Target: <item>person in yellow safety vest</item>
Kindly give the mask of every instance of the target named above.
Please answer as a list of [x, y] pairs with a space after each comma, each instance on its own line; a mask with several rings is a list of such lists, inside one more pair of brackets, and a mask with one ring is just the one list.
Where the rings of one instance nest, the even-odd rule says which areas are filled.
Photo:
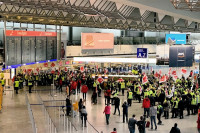
[[96, 82], [98, 93], [98, 97], [101, 97], [101, 89], [102, 91], [101, 85], [97, 80]]
[[4, 89], [5, 83], [5, 81], [2, 77], [1, 82], [1, 84]]
[[114, 101], [116, 97], [118, 97], [119, 92], [118, 92], [116, 88], [112, 93], [111, 96], [111, 104], [114, 105], [114, 102], [116, 101]]
[[192, 96], [191, 105], [192, 115], [194, 115], [198, 112], [196, 112], [197, 101], [195, 95]]
[[16, 90], [16, 94], [18, 94], [19, 84], [19, 82], [17, 78], [16, 78], [14, 82], [14, 89]]
[[200, 96], [198, 90], [197, 92], [196, 98], [197, 102], [197, 109], [199, 109], [200, 105]]
[[132, 86], [132, 84], [130, 80], [126, 83], [127, 88], [128, 87]]
[[133, 92], [129, 89], [127, 93], [128, 103], [129, 106], [131, 106], [133, 97]]
[[162, 124], [161, 117], [161, 116], [163, 112], [163, 108], [160, 102], [157, 107], [157, 113], [158, 125], [161, 125]]
[[97, 85], [95, 81], [94, 81], [93, 85], [93, 89], [96, 90]]
[[122, 81], [121, 84], [122, 95], [124, 96], [125, 83], [126, 82]]
[[137, 88], [136, 97], [140, 104], [141, 100], [141, 96], [140, 87], [138, 86]]
[[29, 89], [29, 93], [33, 93], [31, 91], [32, 85], [33, 87], [33, 82], [31, 77], [29, 77], [28, 82]]
[[177, 98], [175, 98], [173, 99], [172, 112], [172, 118], [177, 118], [178, 114], [178, 103]]
[[1, 72], [1, 76], [0, 77], [3, 78], [4, 78], [4, 74], [5, 73]]
[[144, 91], [144, 99], [147, 95], [148, 98], [149, 94], [149, 93], [147, 89]]
[[22, 89], [23, 88], [23, 84], [24, 80], [22, 76], [19, 78], [20, 86], [19, 88]]

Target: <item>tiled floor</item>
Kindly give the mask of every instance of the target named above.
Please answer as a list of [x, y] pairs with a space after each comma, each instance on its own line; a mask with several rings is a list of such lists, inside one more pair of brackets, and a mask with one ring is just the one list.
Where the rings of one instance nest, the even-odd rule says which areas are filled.
[[[47, 115], [46, 116], [39, 97], [41, 97], [47, 107], [47, 110], [52, 119], [52, 120], [56, 127], [57, 132], [62, 133], [68, 133], [70, 128], [69, 121], [67, 125], [67, 116], [64, 121], [63, 110], [58, 107], [66, 104], [62, 101], [51, 102], [53, 100], [65, 100], [66, 96], [64, 92], [63, 93], [59, 93], [55, 91], [50, 92], [50, 87], [36, 87], [37, 93], [35, 92], [28, 94], [29, 101], [32, 105], [31, 106], [35, 120], [36, 126], [37, 124], [38, 133], [51, 133], [49, 132], [55, 133], [55, 129], [51, 128], [51, 132], [48, 123], [49, 121]], [[27, 107], [25, 101], [25, 94], [22, 90], [19, 95], [14, 95], [13, 99], [9, 91], [5, 93], [7, 93], [4, 97], [3, 105], [4, 107], [0, 115], [0, 133], [32, 133], [32, 128], [29, 117]], [[87, 128], [82, 129], [81, 124], [81, 120], [77, 115], [75, 118], [69, 117], [69, 119], [72, 123], [71, 128], [73, 133], [76, 131], [76, 133], [97, 133], [94, 128], [100, 133], [110, 133], [114, 127], [117, 128], [118, 133], [129, 133], [127, 123], [122, 123], [122, 111], [121, 116], [111, 114], [110, 121], [110, 125], [106, 125], [105, 118], [103, 111], [105, 106], [104, 101], [104, 97], [98, 98], [98, 104], [95, 105], [91, 104], [91, 91], [87, 95], [87, 100], [85, 104], [88, 112], [88, 121], [91, 125], [88, 124]], [[155, 133], [169, 133], [170, 129], [174, 124], [176, 122], [182, 133], [197, 133], [197, 123], [196, 125], [197, 116], [185, 116], [184, 119], [170, 119], [166, 120], [162, 118], [163, 125], [158, 126], [157, 131], [148, 129], [146, 129], [146, 132]], [[129, 109], [129, 113], [128, 114], [130, 118], [135, 113], [138, 120], [143, 113], [143, 109], [141, 108], [142, 104], [135, 101], [134, 100], [132, 105]], [[72, 101], [74, 102], [82, 97], [82, 93], [81, 95], [75, 95], [71, 96]], [[127, 96], [120, 96], [121, 102], [125, 101]], [[112, 106], [112, 114], [114, 111], [114, 106]], [[73, 124], [77, 130], [73, 129]], [[120, 107], [120, 112], [122, 109]]]

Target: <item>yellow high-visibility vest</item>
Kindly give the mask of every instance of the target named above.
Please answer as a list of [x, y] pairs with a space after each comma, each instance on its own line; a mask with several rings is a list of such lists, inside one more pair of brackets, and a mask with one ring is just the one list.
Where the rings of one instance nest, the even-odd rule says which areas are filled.
[[15, 87], [19, 87], [19, 81], [15, 81]]

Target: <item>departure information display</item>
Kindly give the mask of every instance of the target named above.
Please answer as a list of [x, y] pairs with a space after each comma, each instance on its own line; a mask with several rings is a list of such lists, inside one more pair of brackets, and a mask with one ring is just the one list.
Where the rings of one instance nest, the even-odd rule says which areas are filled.
[[6, 33], [6, 49], [7, 47], [6, 56], [6, 64], [7, 66], [11, 65], [22, 64], [47, 60], [56, 59], [57, 57], [57, 36], [56, 32], [51, 32], [31, 31], [21, 31], [11, 30], [7, 30]]

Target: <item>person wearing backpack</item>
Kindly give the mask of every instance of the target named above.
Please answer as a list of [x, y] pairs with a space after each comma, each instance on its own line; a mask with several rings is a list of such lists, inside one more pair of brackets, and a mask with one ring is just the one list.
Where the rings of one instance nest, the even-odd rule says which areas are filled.
[[161, 104], [162, 103], [159, 103], [157, 109], [157, 113], [158, 125], [161, 125], [162, 124], [161, 117], [161, 116], [163, 112], [163, 108]]
[[146, 122], [144, 117], [142, 115], [140, 118], [140, 121], [137, 122], [137, 126], [138, 126], [139, 133], [145, 133], [145, 128]]

